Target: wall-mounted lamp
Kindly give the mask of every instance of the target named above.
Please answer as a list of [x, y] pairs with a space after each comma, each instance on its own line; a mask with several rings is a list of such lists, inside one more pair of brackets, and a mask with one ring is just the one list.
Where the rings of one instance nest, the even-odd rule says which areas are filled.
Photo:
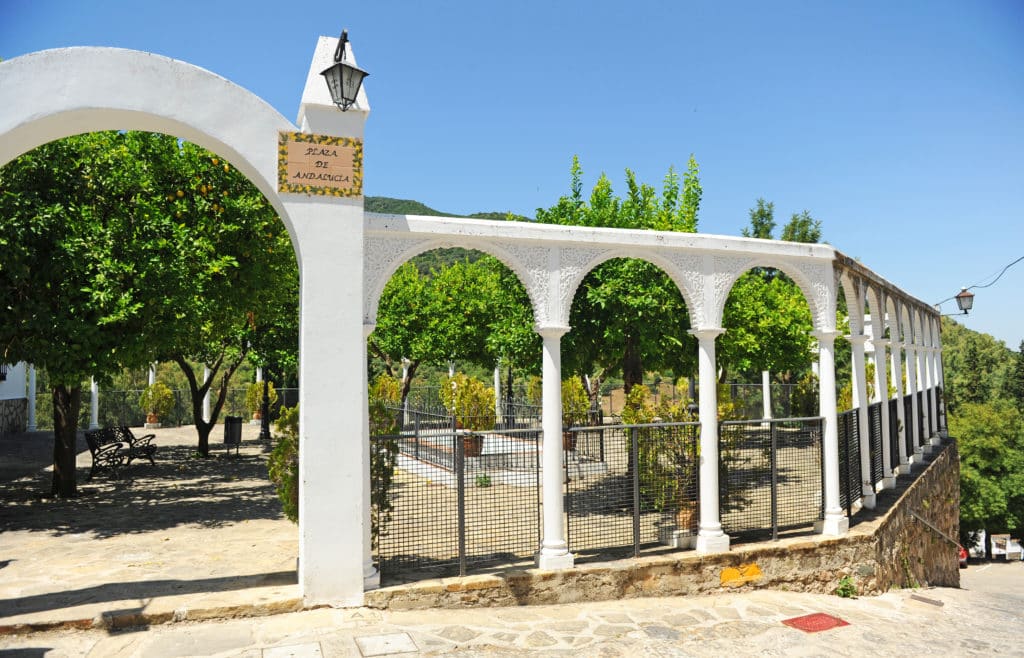
[[346, 44], [348, 43], [347, 30], [343, 30], [340, 37], [334, 56], [334, 64], [320, 73], [325, 77], [333, 102], [343, 111], [347, 111], [355, 102], [363, 80], [369, 73], [346, 61]]

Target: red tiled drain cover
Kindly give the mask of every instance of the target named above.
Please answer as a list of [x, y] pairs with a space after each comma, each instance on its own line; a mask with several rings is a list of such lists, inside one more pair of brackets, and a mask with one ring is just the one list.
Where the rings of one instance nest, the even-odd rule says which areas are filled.
[[818, 632], [849, 625], [848, 622], [836, 617], [823, 613], [815, 613], [804, 616], [783, 620], [782, 623], [793, 628], [810, 633]]

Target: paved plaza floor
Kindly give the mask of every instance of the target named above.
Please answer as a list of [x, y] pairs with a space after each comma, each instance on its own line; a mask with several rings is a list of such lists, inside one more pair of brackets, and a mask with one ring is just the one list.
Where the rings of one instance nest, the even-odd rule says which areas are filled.
[[[254, 426], [245, 425], [239, 456], [225, 454], [216, 433], [212, 460], [194, 459], [195, 428], [157, 429], [158, 464], [133, 463], [124, 479], [85, 481], [90, 461], [87, 451], [79, 455], [81, 497], [73, 501], [47, 500], [52, 434], [0, 436], [0, 656], [241, 656], [245, 657], [419, 655], [507, 656], [682, 656], [765, 655], [769, 656], [1024, 655], [1024, 563], [974, 564], [963, 573], [961, 589], [894, 590], [877, 597], [842, 599], [837, 596], [760, 590], [689, 597], [611, 601], [566, 605], [453, 610], [383, 611], [364, 608], [301, 610], [296, 575], [297, 527], [284, 519], [265, 473], [265, 455]], [[848, 625], [810, 634], [783, 624], [786, 619], [822, 612], [843, 619]]]

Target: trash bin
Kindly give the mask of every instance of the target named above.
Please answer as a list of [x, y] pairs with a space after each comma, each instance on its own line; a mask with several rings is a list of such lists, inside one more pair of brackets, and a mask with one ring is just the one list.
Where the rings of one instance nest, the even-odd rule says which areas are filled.
[[224, 442], [226, 449], [233, 445], [236, 447], [236, 455], [241, 442], [242, 417], [238, 416], [226, 416], [224, 423]]

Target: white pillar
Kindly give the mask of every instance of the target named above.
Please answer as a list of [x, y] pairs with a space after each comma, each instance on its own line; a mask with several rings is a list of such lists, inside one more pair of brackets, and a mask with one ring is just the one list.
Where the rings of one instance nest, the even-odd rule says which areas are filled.
[[829, 536], [842, 536], [848, 532], [849, 524], [843, 509], [840, 505], [839, 488], [839, 459], [835, 383], [834, 340], [840, 333], [832, 330], [812, 332], [819, 342], [819, 412], [824, 420], [824, 501], [825, 505], [824, 518], [816, 527], [823, 534]]
[[851, 343], [852, 363], [851, 377], [853, 386], [853, 404], [857, 412], [857, 417], [862, 487], [862, 507], [873, 510], [876, 504], [874, 488], [871, 475], [870, 432], [870, 425], [868, 417], [868, 403], [866, 380], [865, 355], [865, 344], [867, 337], [863, 335], [851, 335], [846, 338]]
[[148, 371], [148, 385], [151, 386], [156, 383], [156, 377], [157, 363], [152, 363]]
[[921, 442], [919, 421], [920, 415], [920, 407], [918, 401], [918, 379], [917, 375], [918, 365], [917, 352], [913, 343], [906, 343], [906, 352], [907, 382], [908, 392], [911, 396], [912, 417], [906, 420], [908, 432], [912, 429], [914, 440], [914, 454], [918, 456], [916, 461], [920, 461], [920, 457], [923, 453]]
[[495, 396], [495, 411], [498, 422], [501, 422], [502, 417], [501, 400], [501, 378], [500, 365], [496, 363], [493, 376]]
[[[210, 393], [208, 389], [203, 399], [203, 405], [202, 412], [203, 416], [202, 420], [205, 422], [209, 422], [211, 405], [210, 404]], [[204, 382], [208, 381], [210, 377], [210, 371], [208, 367], [204, 366], [203, 376]]]
[[90, 378], [90, 390], [91, 394], [90, 399], [90, 417], [89, 428], [90, 430], [99, 428], [98, 418], [99, 394], [99, 388], [95, 378]]
[[563, 518], [563, 481], [564, 477], [563, 460], [561, 386], [560, 339], [570, 328], [562, 326], [537, 327], [536, 332], [541, 335], [543, 344], [542, 379], [542, 427], [543, 431], [542, 460], [542, 486], [543, 530], [541, 546], [536, 558], [537, 566], [542, 569], [564, 569], [573, 567], [575, 557], [568, 551]]
[[875, 394], [872, 401], [880, 403], [882, 435], [883, 477], [882, 485], [883, 489], [890, 489], [895, 487], [896, 480], [889, 446], [891, 429], [889, 414], [888, 379], [887, 373], [888, 363], [886, 350], [890, 340], [882, 338], [874, 338], [872, 342], [874, 349], [875, 381]]
[[899, 461], [900, 473], [909, 473], [909, 456], [906, 449], [906, 434], [909, 429], [905, 415], [903, 380], [903, 344], [897, 339], [893, 339], [890, 357], [891, 369], [897, 403], [898, 438]]
[[27, 405], [28, 409], [27, 430], [31, 432], [37, 431], [36, 410], [36, 372], [34, 364], [30, 364], [28, 368], [28, 378]]
[[770, 371], [762, 371], [762, 388], [763, 410], [763, 418], [768, 419], [772, 418], [772, 408], [770, 382]]
[[937, 445], [941, 444], [941, 438], [939, 430], [938, 417], [938, 401], [937, 392], [938, 372], [937, 359], [938, 349], [929, 345], [926, 356], [928, 365], [928, 395], [930, 399], [930, 415], [931, 439], [932, 445]]
[[372, 475], [370, 471], [371, 460], [368, 427], [369, 418], [368, 413], [368, 376], [366, 346], [368, 338], [375, 328], [374, 324], [363, 324], [362, 356], [361, 361], [362, 367], [361, 376], [363, 395], [362, 410], [362, 427], [367, 428], [366, 435], [362, 441], [362, 457], [366, 466], [362, 483], [362, 491], [363, 499], [367, 502], [362, 506], [363, 512], [362, 545], [362, 570], [364, 590], [376, 589], [380, 587], [380, 575], [373, 563], [372, 540], [372, 511], [370, 502], [372, 498]]
[[717, 405], [717, 376], [715, 339], [726, 330], [719, 328], [705, 328], [688, 331], [698, 339], [699, 354], [698, 385], [698, 395], [700, 430], [699, 498], [700, 512], [700, 522], [696, 545], [698, 554], [729, 551], [730, 537], [723, 532], [720, 520], [719, 497], [719, 447]]
[[255, 381], [258, 383], [263, 381], [263, 368], [261, 367], [256, 367], [255, 374]]

